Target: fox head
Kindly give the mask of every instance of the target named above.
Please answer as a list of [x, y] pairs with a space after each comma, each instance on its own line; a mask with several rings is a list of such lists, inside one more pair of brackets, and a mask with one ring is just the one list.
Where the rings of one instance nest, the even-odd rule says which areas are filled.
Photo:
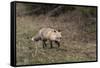
[[51, 34], [51, 35], [50, 39], [56, 41], [60, 42], [62, 37], [61, 32], [62, 31], [54, 30]]

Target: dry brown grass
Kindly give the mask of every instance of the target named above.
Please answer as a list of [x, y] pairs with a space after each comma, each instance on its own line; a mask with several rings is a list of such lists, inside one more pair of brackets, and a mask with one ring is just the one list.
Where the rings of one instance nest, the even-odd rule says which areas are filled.
[[[33, 16], [29, 15], [25, 16], [18, 16], [16, 17], [17, 23], [16, 21], [17, 26], [16, 37], [17, 38], [16, 43], [16, 49], [17, 65], [21, 65], [36, 64], [41, 64], [56, 63], [67, 62], [71, 62], [88, 61], [95, 61], [96, 59], [96, 42], [95, 38], [96, 34], [95, 32], [91, 35], [87, 33], [82, 31], [81, 28], [81, 24], [85, 22], [83, 20], [82, 18], [80, 19], [79, 15], [76, 14], [75, 17], [72, 16], [68, 14], [64, 14], [57, 17], [50, 17], [42, 15], [38, 16]], [[62, 35], [63, 37], [61, 43], [61, 47], [59, 48], [58, 49], [56, 45], [54, 45], [54, 48], [50, 49], [49, 46], [50, 48], [49, 44], [48, 47], [44, 49], [42, 46], [41, 41], [37, 42], [38, 43], [33, 43], [31, 40], [32, 37], [36, 34], [37, 34], [38, 30], [43, 27], [51, 27], [56, 29], [60, 29], [62, 31]]]

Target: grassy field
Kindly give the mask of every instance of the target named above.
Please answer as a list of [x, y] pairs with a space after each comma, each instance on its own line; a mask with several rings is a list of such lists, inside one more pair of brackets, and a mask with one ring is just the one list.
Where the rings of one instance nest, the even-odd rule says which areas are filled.
[[[16, 7], [16, 28], [16, 57], [17, 65], [22, 65], [39, 64], [57, 63], [66, 62], [72, 62], [89, 61], [96, 61], [96, 8], [94, 7], [89, 7], [67, 6], [55, 5], [37, 4], [24, 4], [18, 3]], [[34, 37], [42, 27], [50, 27], [56, 29], [60, 29], [62, 33], [62, 37], [61, 44], [60, 48], [56, 47], [58, 46], [54, 44], [54, 48], [50, 49], [50, 45], [47, 41], [48, 46], [47, 48], [43, 48], [42, 43], [41, 41], [36, 42], [32, 42], [32, 37]]]
[[[57, 63], [66, 62], [72, 62], [89, 61], [96, 61], [96, 22], [88, 18], [90, 17], [84, 16], [86, 14], [89, 14], [89, 10], [87, 11], [86, 9], [88, 8], [81, 8], [81, 10], [79, 10], [77, 6], [76, 10], [72, 11], [71, 7], [68, 8], [68, 5], [67, 8], [71, 11], [69, 12], [64, 12], [60, 13], [60, 11], [58, 16], [50, 16], [48, 12], [51, 11], [53, 15], [54, 14], [55, 14], [54, 10], [48, 9], [47, 14], [40, 13], [40, 16], [39, 13], [40, 11], [35, 11], [38, 13], [31, 13], [30, 8], [32, 8], [33, 7], [29, 5], [28, 9], [26, 11], [26, 6], [22, 4], [18, 4], [17, 6], [16, 28], [16, 57], [17, 65], [22, 65], [39, 64]], [[43, 48], [42, 43], [41, 41], [37, 42], [32, 42], [32, 37], [36, 35], [41, 28], [43, 28], [44, 27], [50, 27], [56, 29], [60, 29], [62, 33], [62, 36], [61, 45], [59, 49], [54, 43], [54, 48], [50, 49], [50, 45], [51, 44], [47, 43], [48, 44], [47, 48]], [[42, 12], [42, 8], [43, 10], [45, 6], [41, 8], [39, 8]], [[49, 8], [52, 7], [52, 8], [56, 6], [49, 6]], [[80, 12], [86, 13], [83, 15]], [[40, 7], [40, 6], [35, 5], [35, 6]], [[93, 14], [93, 12], [91, 12], [92, 16]], [[60, 7], [58, 5], [58, 7], [57, 9]], [[34, 5], [33, 8], [35, 8]], [[59, 12], [57, 10], [55, 11]], [[48, 8], [47, 6], [46, 8]], [[37, 8], [35, 9], [37, 10]], [[91, 10], [93, 11], [93, 9]]]

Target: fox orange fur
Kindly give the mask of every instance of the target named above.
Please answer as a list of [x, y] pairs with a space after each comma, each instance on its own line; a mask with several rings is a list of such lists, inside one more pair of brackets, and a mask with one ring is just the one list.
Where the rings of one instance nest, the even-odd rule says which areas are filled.
[[60, 42], [62, 37], [61, 32], [55, 29], [49, 28], [43, 28], [41, 29], [40, 29], [36, 36], [32, 37], [32, 41], [39, 41], [39, 40], [43, 41], [43, 48], [47, 46], [46, 42], [49, 41], [50, 41], [51, 49], [53, 47], [52, 44], [54, 41], [58, 46], [59, 48], [60, 46]]

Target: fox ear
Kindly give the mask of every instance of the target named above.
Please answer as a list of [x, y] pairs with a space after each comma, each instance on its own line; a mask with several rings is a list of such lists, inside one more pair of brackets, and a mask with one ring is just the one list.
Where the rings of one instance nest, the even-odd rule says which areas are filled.
[[61, 32], [60, 28], [59, 30], [58, 28], [58, 32]]
[[56, 32], [56, 30], [53, 31]]

